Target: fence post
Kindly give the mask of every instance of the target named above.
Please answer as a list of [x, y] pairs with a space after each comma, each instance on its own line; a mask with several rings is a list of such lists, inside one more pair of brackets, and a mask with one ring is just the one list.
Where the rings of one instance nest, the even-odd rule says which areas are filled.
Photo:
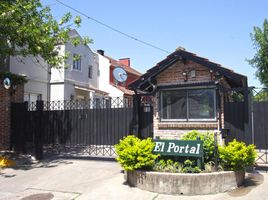
[[132, 128], [132, 133], [140, 138], [141, 134], [140, 136], [139, 129], [139, 113], [140, 101], [140, 97], [136, 92], [134, 96], [133, 94], [133, 113]]
[[38, 118], [34, 134], [35, 153], [35, 155], [37, 160], [42, 160], [43, 158], [43, 135], [42, 120], [43, 112], [44, 102], [40, 100], [37, 100], [36, 102], [37, 116]]
[[218, 161], [219, 157], [218, 152], [218, 136], [216, 130], [214, 133], [214, 152], [215, 164], [215, 168], [218, 169]]
[[251, 141], [253, 145], [255, 143], [254, 138], [254, 104], [253, 93], [254, 87], [249, 87], [248, 90], [249, 88], [248, 93], [249, 91], [248, 101], [248, 105], [249, 111], [248, 115], [249, 121], [249, 128], [251, 132]]
[[[204, 167], [204, 155], [201, 157], [197, 157], [197, 166], [201, 169], [205, 168]], [[201, 141], [200, 140], [200, 137], [198, 135], [197, 140]]]
[[13, 150], [17, 152], [21, 152], [25, 154], [26, 152], [26, 143], [27, 137], [25, 124], [27, 123], [27, 115], [28, 103], [26, 102], [22, 103], [11, 103], [11, 126], [10, 145], [10, 150]]

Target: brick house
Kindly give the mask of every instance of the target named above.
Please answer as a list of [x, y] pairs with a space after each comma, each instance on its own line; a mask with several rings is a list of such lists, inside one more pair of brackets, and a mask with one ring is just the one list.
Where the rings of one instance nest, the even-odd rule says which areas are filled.
[[139, 94], [153, 96], [154, 108], [153, 114], [154, 130], [154, 137], [167, 138], [180, 138], [181, 135], [192, 130], [205, 131], [210, 131], [221, 130], [224, 126], [224, 95], [219, 88], [228, 88], [247, 87], [247, 77], [234, 72], [234, 71], [223, 67], [219, 64], [212, 62], [205, 58], [200, 57], [179, 47], [177, 50], [169, 55], [163, 60], [149, 70], [137, 80], [129, 85], [129, 88], [134, 90]]

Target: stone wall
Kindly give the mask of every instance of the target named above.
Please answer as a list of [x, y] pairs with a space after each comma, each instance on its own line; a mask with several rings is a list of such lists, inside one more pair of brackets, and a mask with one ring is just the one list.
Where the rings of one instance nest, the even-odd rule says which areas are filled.
[[0, 132], [0, 150], [5, 150], [9, 149], [10, 144], [11, 120], [11, 102], [23, 102], [24, 96], [24, 86], [22, 85], [18, 85], [15, 90], [11, 89], [11, 88], [8, 90], [4, 88], [2, 83], [0, 83]]

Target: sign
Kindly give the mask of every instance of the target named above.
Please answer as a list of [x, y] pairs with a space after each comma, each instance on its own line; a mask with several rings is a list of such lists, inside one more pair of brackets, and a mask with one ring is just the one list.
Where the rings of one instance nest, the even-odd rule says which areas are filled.
[[162, 155], [169, 155], [178, 156], [197, 157], [203, 157], [203, 141], [201, 140], [161, 140], [155, 139], [154, 142], [155, 142], [155, 146], [153, 152]]

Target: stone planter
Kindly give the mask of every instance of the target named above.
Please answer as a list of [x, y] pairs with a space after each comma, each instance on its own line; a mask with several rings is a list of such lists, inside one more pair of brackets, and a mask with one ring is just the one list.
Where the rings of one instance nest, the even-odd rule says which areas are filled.
[[239, 172], [227, 171], [207, 173], [192, 174], [182, 173], [167, 173], [163, 172], [141, 171], [135, 171], [127, 172], [126, 177], [125, 177], [128, 184], [131, 186], [137, 187], [141, 189], [153, 192], [165, 194], [186, 195], [199, 195], [212, 194], [216, 193], [229, 191], [234, 189], [241, 185], [245, 177], [245, 172]]

